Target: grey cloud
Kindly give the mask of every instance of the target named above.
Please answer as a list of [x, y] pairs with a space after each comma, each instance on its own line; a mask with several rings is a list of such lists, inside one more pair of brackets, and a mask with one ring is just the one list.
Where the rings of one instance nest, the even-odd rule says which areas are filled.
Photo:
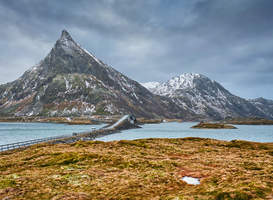
[[99, 58], [129, 77], [139, 82], [154, 81], [164, 82], [174, 76], [190, 72], [199, 72], [220, 83], [231, 92], [246, 98], [254, 98], [262, 96], [273, 100], [273, 94], [268, 92], [273, 84], [272, 59], [273, 41], [272, 37], [273, 27], [273, 2], [269, 0], [231, 0], [227, 1], [209, 0], [149, 0], [145, 1], [125, 0], [81, 0], [77, 1], [67, 0], [46, 1], [38, 0], [27, 0], [23, 1], [9, 0], [1, 0], [0, 5], [0, 56], [1, 84], [14, 80], [22, 75], [24, 71], [46, 56], [60, 35], [62, 29], [66, 29], [79, 44]]

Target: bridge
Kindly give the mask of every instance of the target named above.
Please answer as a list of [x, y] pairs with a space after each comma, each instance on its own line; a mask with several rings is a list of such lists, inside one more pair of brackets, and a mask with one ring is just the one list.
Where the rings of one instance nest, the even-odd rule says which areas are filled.
[[[75, 133], [70, 134], [53, 137], [44, 138], [38, 139], [25, 141], [8, 144], [0, 145], [0, 152], [3, 151], [14, 149], [22, 147], [30, 146], [36, 144], [51, 141], [66, 138], [73, 137]], [[132, 123], [134, 123], [136, 119], [133, 115], [123, 115], [125, 116], [121, 117], [118, 121], [113, 124], [102, 129], [106, 130], [111, 129], [113, 129], [124, 121], [126, 120]], [[81, 132], [76, 134], [77, 136], [83, 134], [94, 132], [96, 130], [91, 130], [93, 131], [89, 131]]]
[[125, 115], [118, 120], [118, 121], [111, 125], [104, 128], [105, 129], [112, 129], [119, 125], [124, 121], [126, 120], [133, 124], [135, 123], [136, 118], [132, 115]]

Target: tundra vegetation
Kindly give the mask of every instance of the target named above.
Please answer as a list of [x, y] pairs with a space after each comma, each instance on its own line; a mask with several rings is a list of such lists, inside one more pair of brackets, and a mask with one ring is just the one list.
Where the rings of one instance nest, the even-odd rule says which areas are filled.
[[[70, 144], [40, 144], [32, 146], [25, 150], [13, 150], [0, 153], [0, 198], [11, 199], [129, 199], [273, 199], [273, 143], [259, 143], [236, 140], [228, 142], [211, 139], [191, 138], [181, 138], [179, 139], [157, 139], [125, 140], [108, 142], [94, 141], [85, 142], [81, 141]], [[189, 185], [181, 179], [185, 176], [199, 178], [201, 182], [199, 185]]]

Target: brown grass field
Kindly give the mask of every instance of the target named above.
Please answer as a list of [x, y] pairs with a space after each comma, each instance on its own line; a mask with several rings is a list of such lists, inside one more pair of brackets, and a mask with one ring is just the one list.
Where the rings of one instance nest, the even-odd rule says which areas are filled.
[[[258, 143], [235, 140], [230, 142], [210, 139], [192, 138], [182, 138], [180, 139], [145, 139], [129, 141], [124, 140], [111, 142], [90, 141], [86, 142], [81, 141], [71, 144], [59, 144], [55, 145], [43, 144], [35, 145], [25, 150], [8, 151], [0, 153], [0, 199], [56, 199], [68, 200], [77, 199], [81, 200], [90, 199], [177, 199], [273, 199], [273, 143]], [[190, 185], [180, 179], [185, 176], [200, 178], [201, 185]]]

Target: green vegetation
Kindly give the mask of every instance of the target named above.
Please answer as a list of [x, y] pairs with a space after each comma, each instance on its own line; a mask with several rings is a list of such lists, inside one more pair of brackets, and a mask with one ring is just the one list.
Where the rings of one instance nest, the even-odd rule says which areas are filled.
[[[125, 140], [111, 142], [91, 141], [87, 142], [79, 141], [77, 143], [52, 145], [46, 144], [39, 144], [22, 151], [18, 150], [8, 151], [0, 153], [0, 199], [8, 197], [12, 199], [273, 199], [273, 143], [259, 143], [236, 140], [229, 142], [210, 139], [192, 138], [182, 138], [180, 139], [146, 139], [129, 141]], [[201, 184], [196, 186], [188, 184], [180, 179], [185, 176], [195, 177], [201, 179]]]

